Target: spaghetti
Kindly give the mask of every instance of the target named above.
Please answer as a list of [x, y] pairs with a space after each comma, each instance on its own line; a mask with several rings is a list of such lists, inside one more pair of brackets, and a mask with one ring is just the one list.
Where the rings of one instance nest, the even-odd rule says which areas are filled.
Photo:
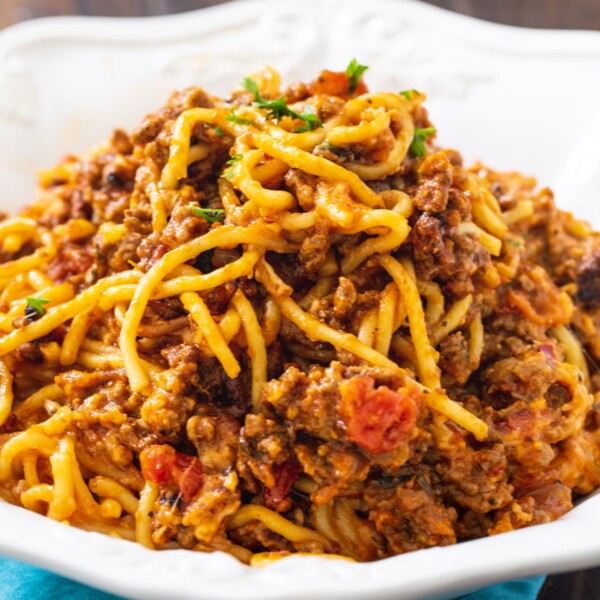
[[211, 97], [198, 87], [182, 91], [130, 135], [118, 130], [110, 141], [79, 160], [72, 157], [40, 176], [40, 200], [0, 225], [0, 487], [3, 498], [62, 522], [139, 542], [147, 547], [226, 551], [253, 565], [291, 553], [316, 553], [368, 560], [509, 530], [558, 518], [572, 506], [572, 497], [600, 486], [600, 423], [595, 412], [600, 386], [600, 235], [553, 205], [551, 193], [518, 174], [464, 167], [458, 152], [439, 149], [420, 92], [369, 93], [353, 61], [345, 73], [325, 71], [310, 84], [296, 83], [281, 93], [279, 74], [265, 67], [225, 99]]

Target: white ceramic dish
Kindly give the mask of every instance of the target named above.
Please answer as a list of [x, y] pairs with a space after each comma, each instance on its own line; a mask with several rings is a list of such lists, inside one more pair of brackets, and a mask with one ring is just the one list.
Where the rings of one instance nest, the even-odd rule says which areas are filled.
[[[503, 27], [465, 18], [409, 0], [314, 0], [300, 2], [245, 0], [179, 16], [128, 20], [61, 18], [24, 24], [0, 33], [0, 209], [14, 211], [33, 197], [35, 170], [54, 164], [65, 152], [79, 152], [107, 137], [115, 126], [133, 127], [144, 113], [159, 107], [173, 88], [196, 84], [218, 93], [232, 88], [244, 74], [266, 62], [278, 67], [285, 80], [313, 77], [320, 68], [343, 68], [353, 56], [370, 66], [367, 79], [372, 89], [419, 89], [428, 93], [430, 114], [440, 131], [440, 142], [461, 150], [469, 162], [480, 158], [497, 169], [513, 169], [532, 174], [556, 190], [558, 203], [600, 226], [600, 154], [597, 145], [600, 133], [600, 33], [539, 31]], [[12, 506], [0, 504], [0, 553], [27, 561], [109, 591], [133, 598], [297, 600], [303, 598], [390, 599], [447, 598], [500, 580], [539, 573], [579, 569], [600, 563], [600, 501], [599, 495], [588, 499], [558, 522], [459, 545], [421, 551], [370, 564], [302, 557], [287, 558], [264, 569], [251, 569], [220, 553], [207, 555], [181, 551], [154, 553], [130, 543], [73, 529]]]

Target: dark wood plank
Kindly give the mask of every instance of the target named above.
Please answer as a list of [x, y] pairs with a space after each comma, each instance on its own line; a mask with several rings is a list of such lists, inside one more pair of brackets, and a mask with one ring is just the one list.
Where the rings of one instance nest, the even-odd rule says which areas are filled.
[[500, 23], [520, 26], [542, 28], [577, 29], [587, 29], [600, 30], [600, 2], [596, 0], [491, 0], [425, 0], [426, 2], [464, 14]]
[[539, 595], [538, 600], [595, 600], [600, 598], [600, 568], [572, 573], [570, 573], [548, 577]]
[[[594, 0], [514, 0], [424, 0], [427, 2], [457, 12], [500, 23], [532, 27], [600, 30], [600, 1]], [[152, 16], [182, 12], [226, 2], [228, 0], [1, 0], [0, 5], [0, 28], [30, 18], [74, 14], [106, 16]]]
[[154, 16], [184, 12], [227, 2], [228, 0], [0, 0], [0, 29], [27, 19], [51, 16], [70, 15], [129, 17]]

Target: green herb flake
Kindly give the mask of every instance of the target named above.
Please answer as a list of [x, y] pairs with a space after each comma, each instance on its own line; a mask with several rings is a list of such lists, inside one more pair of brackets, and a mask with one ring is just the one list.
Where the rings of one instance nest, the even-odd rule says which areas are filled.
[[322, 143], [317, 146], [319, 149], [329, 151], [334, 153], [337, 151], [343, 150], [338, 146], [337, 146], [327, 143]]
[[280, 97], [274, 100], [267, 100], [259, 96], [258, 100], [254, 102], [254, 106], [268, 110], [267, 119], [272, 119], [278, 122], [284, 117], [287, 116], [294, 118], [298, 115], [287, 106], [285, 97]]
[[217, 222], [223, 222], [225, 218], [225, 209], [207, 209], [198, 207], [192, 204], [188, 204], [188, 209], [196, 215], [202, 218], [211, 224]]
[[253, 120], [246, 119], [239, 117], [235, 114], [235, 109], [231, 108], [230, 114], [227, 116], [227, 120], [234, 123], [242, 125], [249, 124], [254, 124]]
[[232, 166], [236, 164], [237, 162], [243, 158], [243, 154], [235, 153], [226, 163], [227, 165]]
[[368, 68], [368, 66], [362, 65], [357, 62], [356, 58], [353, 58], [348, 65], [346, 69], [346, 73], [348, 77], [349, 83], [348, 91], [350, 94], [354, 94], [358, 86], [363, 75]]
[[218, 127], [215, 127], [215, 133], [218, 137], [222, 137], [224, 136], [224, 132], [222, 128], [220, 126], [216, 126]]
[[257, 83], [252, 79], [246, 76], [242, 82], [242, 86], [248, 91], [254, 94], [256, 102], [260, 97], [260, 95]]
[[243, 87], [248, 91], [254, 94], [255, 101], [253, 103], [254, 106], [268, 110], [266, 118], [274, 120], [278, 123], [282, 118], [287, 117], [304, 121], [305, 125], [293, 132], [300, 133], [308, 131], [312, 131], [322, 126], [322, 123], [314, 113], [310, 106], [302, 113], [298, 113], [289, 108], [286, 102], [286, 97], [280, 97], [274, 100], [268, 100], [261, 96], [256, 82], [249, 78], [245, 78], [242, 83]]
[[411, 141], [410, 149], [411, 153], [416, 157], [422, 157], [425, 155], [426, 149], [425, 143], [429, 135], [433, 135], [437, 132], [436, 128], [432, 127], [427, 128], [415, 128], [412, 143]]
[[29, 314], [34, 311], [42, 317], [46, 311], [44, 305], [49, 303], [50, 301], [49, 299], [33, 297], [26, 297], [27, 306], [24, 313]]
[[296, 130], [295, 129], [295, 133], [300, 133], [305, 132], [312, 131], [322, 126], [322, 123], [316, 115], [315, 115], [311, 106], [308, 106], [304, 112], [298, 115], [299, 118], [305, 122], [304, 126]]
[[522, 247], [522, 243], [519, 241], [514, 239], [508, 238], [506, 241], [512, 245], [518, 248], [520, 248]]
[[232, 169], [228, 169], [224, 174], [225, 178], [229, 179], [228, 180], [232, 179], [233, 175], [233, 171]]
[[414, 89], [408, 89], [410, 90], [405, 90], [398, 93], [403, 96], [408, 100], [410, 101], [412, 99], [412, 95], [417, 95], [421, 93], [418, 90]]

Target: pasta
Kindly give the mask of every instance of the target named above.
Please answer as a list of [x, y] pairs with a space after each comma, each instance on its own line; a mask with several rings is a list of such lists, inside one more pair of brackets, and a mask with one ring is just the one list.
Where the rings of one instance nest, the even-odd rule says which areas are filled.
[[600, 374], [600, 234], [555, 207], [551, 192], [517, 173], [498, 173], [481, 165], [465, 168], [457, 151], [438, 148], [421, 92], [370, 93], [361, 76], [365, 69], [352, 60], [346, 72], [323, 71], [312, 83], [294, 83], [282, 92], [279, 73], [265, 66], [223, 100], [194, 87], [178, 93], [130, 134], [117, 130], [110, 141], [81, 158], [70, 157], [40, 176], [40, 198], [18, 216], [0, 221], [0, 488], [2, 498], [67, 524], [135, 541], [151, 549], [176, 548], [227, 552], [254, 566], [294, 553], [339, 556], [362, 562], [556, 520], [571, 508], [574, 498], [600, 487]]

